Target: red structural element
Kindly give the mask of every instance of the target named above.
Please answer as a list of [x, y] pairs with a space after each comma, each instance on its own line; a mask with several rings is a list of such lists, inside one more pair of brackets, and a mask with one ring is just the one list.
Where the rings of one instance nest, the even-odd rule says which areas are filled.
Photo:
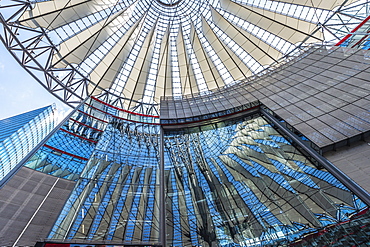
[[69, 119], [79, 124], [87, 127], [95, 130], [100, 132], [104, 132], [101, 130], [88, 125], [84, 124], [83, 123], [71, 118]]
[[[349, 220], [341, 222], [336, 224], [330, 225], [321, 230], [318, 231], [307, 235], [298, 241], [299, 242], [292, 243], [288, 246], [294, 246], [302, 244], [314, 238], [321, 236], [330, 231], [330, 229], [340, 225], [348, 223], [353, 220], [365, 214], [369, 211], [369, 208], [367, 208], [363, 210], [354, 215], [351, 216]], [[353, 234], [356, 232], [351, 232], [353, 233], [349, 233], [346, 235], [344, 235], [338, 239], [336, 239], [329, 244], [333, 244], [335, 243], [341, 239]], [[367, 226], [369, 225], [364, 225], [359, 228], [363, 228]], [[326, 245], [322, 247], [328, 247], [332, 245], [326, 246]]]
[[96, 98], [96, 97], [91, 96], [91, 98], [98, 102], [113, 108], [121, 111], [135, 115], [146, 117], [160, 118], [158, 117], [160, 116], [149, 115], [137, 113], [130, 111], [119, 108], [109, 104]]
[[[357, 47], [356, 46], [361, 44], [367, 37], [369, 35], [365, 35], [357, 42], [355, 43], [357, 44], [352, 45], [351, 48]], [[370, 34], [370, 31], [366, 32]]]
[[350, 34], [348, 34], [334, 46], [338, 46], [340, 45], [347, 40], [350, 36], [354, 35], [356, 31], [366, 23], [370, 18], [370, 16], [367, 17], [367, 18], [362, 21], [359, 25], [352, 30]]
[[90, 117], [103, 122], [105, 123], [109, 123], [106, 121], [91, 115], [87, 113], [80, 110], [78, 110], [79, 112], [84, 114]]
[[97, 143], [97, 141], [94, 141], [84, 137], [80, 135], [78, 135], [76, 134], [61, 128], [60, 130], [64, 132], [68, 133], [72, 135], [88, 141], [90, 142]]
[[132, 120], [119, 117], [104, 111], [93, 106], [87, 103], [84, 103], [88, 106], [96, 110], [111, 116], [115, 118], [124, 120], [136, 123], [140, 123], [154, 125], [161, 125], [158, 123], [154, 123], [144, 122]]
[[81, 160], [85, 160], [85, 161], [89, 159], [83, 157], [72, 154], [68, 152], [66, 152], [62, 150], [56, 148], [48, 145], [46, 144], [43, 145], [48, 148], [61, 153]]
[[70, 247], [70, 244], [55, 243], [47, 243], [43, 246], [46, 247]]

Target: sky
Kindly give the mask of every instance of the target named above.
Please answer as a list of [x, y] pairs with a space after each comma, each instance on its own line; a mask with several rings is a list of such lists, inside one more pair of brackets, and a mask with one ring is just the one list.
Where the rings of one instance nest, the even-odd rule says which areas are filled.
[[0, 119], [6, 118], [39, 108], [55, 103], [58, 110], [58, 120], [68, 112], [69, 107], [64, 104], [42, 87], [26, 70], [21, 67], [4, 46], [2, 42], [0, 42]]

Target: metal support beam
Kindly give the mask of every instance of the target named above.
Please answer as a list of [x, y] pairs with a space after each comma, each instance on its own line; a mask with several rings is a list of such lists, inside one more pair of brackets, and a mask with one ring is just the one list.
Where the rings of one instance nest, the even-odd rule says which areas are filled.
[[159, 168], [160, 172], [160, 204], [159, 202], [160, 210], [160, 229], [159, 227], [160, 235], [160, 240], [162, 247], [166, 247], [166, 218], [165, 191], [165, 180], [164, 159], [164, 130], [162, 126], [160, 128], [160, 164]]
[[366, 204], [370, 207], [370, 194], [357, 184], [345, 174], [334, 165], [325, 158], [319, 154], [305, 143], [296, 135], [288, 129], [279, 121], [267, 111], [261, 107], [261, 112], [272, 124], [276, 126], [287, 136], [294, 142], [297, 144], [311, 156], [314, 158], [328, 171], [356, 195]]

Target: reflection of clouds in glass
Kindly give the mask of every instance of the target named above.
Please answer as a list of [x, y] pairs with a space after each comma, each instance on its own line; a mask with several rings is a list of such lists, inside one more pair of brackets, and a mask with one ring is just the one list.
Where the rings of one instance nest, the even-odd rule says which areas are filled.
[[63, 104], [57, 104], [55, 114], [57, 124], [58, 123], [59, 123], [70, 113], [72, 109], [69, 107]]

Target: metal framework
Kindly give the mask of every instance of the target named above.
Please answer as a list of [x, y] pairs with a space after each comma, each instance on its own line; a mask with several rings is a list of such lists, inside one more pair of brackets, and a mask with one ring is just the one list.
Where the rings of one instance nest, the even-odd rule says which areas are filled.
[[280, 63], [283, 58], [293, 54], [309, 43], [337, 42], [368, 16], [368, 1], [343, 1], [295, 3], [291, 1], [232, 1], [226, 0], [202, 1], [180, 1], [168, 3], [164, 1], [64, 1], [59, 5], [54, 5], [53, 1], [18, 1], [2, 1], [0, 22], [3, 28], [0, 39], [18, 62], [39, 82], [50, 92], [70, 106], [75, 106], [89, 95], [94, 95], [113, 105], [138, 113], [158, 115], [158, 105], [160, 97], [165, 96], [182, 97], [186, 95], [208, 94], [215, 89], [225, 87], [264, 70], [267, 65]]
[[[242, 246], [261, 246], [291, 244], [305, 235], [351, 219], [351, 215], [356, 214], [365, 208], [369, 197], [365, 192], [357, 190], [358, 196], [351, 192], [346, 179], [341, 175], [329, 173], [331, 166], [271, 116], [266, 111], [256, 112], [254, 108], [231, 117], [219, 118], [214, 122], [204, 121], [195, 125], [182, 124], [180, 128], [171, 128], [158, 125], [152, 121], [148, 123], [142, 115], [142, 122], [123, 118], [120, 110], [92, 97], [79, 107], [63, 125], [25, 165], [30, 168], [62, 178], [75, 180], [76, 184], [53, 227], [46, 241], [65, 243], [113, 244], [169, 246], [231, 246], [238, 244]], [[361, 234], [356, 234], [347, 241], [363, 242]], [[298, 150], [298, 146], [307, 151], [307, 156]], [[364, 239], [368, 242], [369, 236], [364, 233]]]
[[[313, 101], [315, 92], [306, 92], [307, 87], [295, 88], [295, 82], [284, 81], [284, 72], [293, 71], [309, 82], [314, 81], [298, 73], [313, 73], [310, 66], [304, 66], [305, 58], [328, 65], [326, 72], [341, 75], [352, 71], [351, 60], [363, 61], [362, 50], [340, 61], [350, 64], [330, 71], [330, 60], [335, 60], [342, 48], [329, 50], [314, 47], [311, 43], [338, 43], [343, 36], [368, 19], [368, 1], [306, 1], [194, 0], [190, 1], [140, 0], [121, 1], [99, 0], [24, 1], [10, 0], [1, 6], [0, 22], [3, 28], [0, 39], [18, 62], [51, 93], [74, 108], [73, 113], [43, 142], [26, 163], [27, 167], [55, 176], [76, 181], [76, 185], [49, 235], [50, 239], [66, 241], [76, 239], [91, 241], [116, 241], [122, 243], [149, 243], [178, 246], [212, 246], [217, 242], [227, 247], [235, 243], [254, 246], [273, 244], [277, 242], [290, 243], [317, 229], [349, 220], [369, 203], [369, 195], [361, 190], [308, 147], [304, 146], [299, 138], [280, 126], [292, 140], [303, 145], [303, 149], [321, 165], [317, 166], [272, 127], [282, 124], [267, 112], [270, 122], [254, 115], [264, 99], [273, 111], [285, 113], [285, 108], [271, 99], [275, 96], [287, 100], [283, 94], [295, 95], [300, 90]], [[325, 147], [344, 137], [352, 138], [362, 126], [362, 133], [368, 130], [367, 121], [349, 121], [360, 117], [328, 109], [325, 114], [343, 125], [338, 130], [351, 130], [343, 134], [324, 127], [321, 132], [333, 138], [319, 147]], [[347, 91], [356, 75], [366, 75], [369, 66], [364, 65], [346, 81], [340, 77], [336, 90], [325, 94], [343, 92], [343, 96], [354, 96]], [[301, 109], [312, 109], [317, 105], [301, 100]], [[260, 75], [267, 74], [273, 70], [281, 80], [271, 77], [271, 81]], [[274, 90], [274, 82], [283, 82], [282, 91]], [[261, 97], [261, 103], [249, 95], [252, 90]], [[308, 47], [312, 47], [307, 54], [296, 56]], [[296, 110], [284, 116], [299, 115], [300, 111]], [[234, 114], [245, 117], [239, 119], [227, 118]], [[298, 116], [295, 125], [307, 120]], [[356, 102], [352, 99], [345, 104], [352, 107]], [[357, 113], [367, 110], [356, 105]], [[282, 64], [286, 65], [286, 70], [275, 69]], [[158, 109], [160, 102], [170, 107]], [[186, 128], [176, 128], [187, 122]], [[238, 90], [243, 86], [245, 96]], [[207, 125], [196, 125], [203, 120]], [[296, 63], [287, 63], [294, 57]], [[243, 116], [249, 110], [251, 116]]]

